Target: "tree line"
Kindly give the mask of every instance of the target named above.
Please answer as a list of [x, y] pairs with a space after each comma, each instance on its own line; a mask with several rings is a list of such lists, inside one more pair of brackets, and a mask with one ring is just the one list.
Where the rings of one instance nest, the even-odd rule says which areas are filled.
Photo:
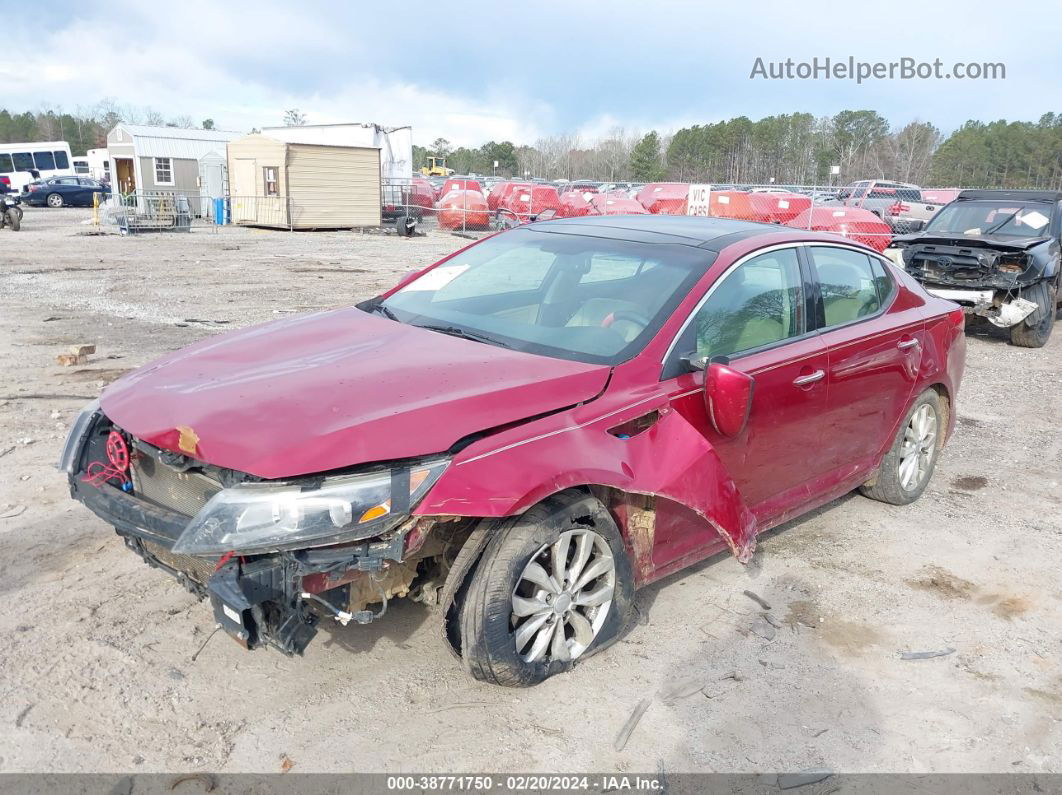
[[947, 136], [931, 123], [917, 120], [895, 128], [879, 113], [869, 110], [846, 110], [825, 118], [805, 113], [781, 114], [754, 121], [744, 117], [684, 128], [671, 133], [636, 133], [616, 127], [600, 140], [586, 144], [573, 134], [541, 138], [532, 145], [517, 146], [510, 142], [490, 142], [478, 148], [454, 147], [441, 137], [427, 147], [413, 147], [416, 166], [427, 165], [427, 156], [443, 156], [456, 172], [553, 179], [593, 179], [605, 181], [674, 181], [743, 184], [844, 184], [862, 178], [888, 179], [929, 186], [1035, 188], [1062, 190], [1062, 113], [1045, 113], [1037, 122], [969, 121]]
[[[586, 143], [573, 133], [544, 137], [529, 145], [490, 141], [477, 147], [454, 146], [441, 137], [428, 146], [414, 146], [414, 167], [426, 166], [428, 156], [442, 156], [456, 173], [496, 174], [503, 176], [629, 181], [677, 180], [745, 184], [841, 184], [864, 178], [892, 179], [924, 185], [978, 187], [1036, 187], [1062, 190], [1062, 113], [1046, 113], [1035, 122], [969, 121], [946, 136], [930, 122], [916, 121], [893, 127], [883, 115], [871, 110], [846, 110], [823, 118], [806, 113], [773, 115], [754, 121], [744, 116], [661, 134], [654, 130], [644, 134], [615, 127], [599, 140]], [[106, 134], [119, 122], [160, 126], [214, 129], [212, 118], [195, 123], [188, 115], [169, 117], [149, 107], [123, 106], [108, 98], [92, 106], [68, 110], [46, 107], [32, 113], [0, 109], [0, 142], [67, 140], [74, 155], [83, 155], [87, 149], [106, 146]], [[295, 108], [284, 113], [284, 124], [306, 124], [306, 115]]]
[[196, 123], [187, 115], [168, 117], [151, 107], [123, 106], [110, 99], [105, 99], [92, 106], [78, 107], [72, 111], [46, 106], [35, 112], [0, 109], [0, 143], [47, 141], [66, 141], [70, 146], [72, 154], [76, 156], [84, 155], [88, 149], [106, 147], [106, 135], [120, 122], [191, 129], [191, 128], [214, 129], [214, 120], [209, 118]]

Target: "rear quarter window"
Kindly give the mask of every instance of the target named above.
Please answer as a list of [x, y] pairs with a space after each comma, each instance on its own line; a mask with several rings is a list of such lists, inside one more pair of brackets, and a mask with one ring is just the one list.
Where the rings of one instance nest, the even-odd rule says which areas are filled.
[[882, 302], [879, 292], [881, 285], [876, 279], [885, 277], [883, 268], [876, 275], [870, 255], [857, 251], [829, 246], [812, 246], [810, 251], [823, 302], [826, 328], [843, 325], [874, 315], [882, 308]]

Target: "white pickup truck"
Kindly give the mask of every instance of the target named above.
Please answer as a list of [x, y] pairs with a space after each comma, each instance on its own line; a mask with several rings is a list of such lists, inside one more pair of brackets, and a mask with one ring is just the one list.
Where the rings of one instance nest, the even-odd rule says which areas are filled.
[[956, 189], [932, 189], [902, 188], [897, 190], [896, 200], [885, 209], [883, 219], [898, 233], [902, 234], [920, 231], [941, 208], [955, 199], [960, 191]]

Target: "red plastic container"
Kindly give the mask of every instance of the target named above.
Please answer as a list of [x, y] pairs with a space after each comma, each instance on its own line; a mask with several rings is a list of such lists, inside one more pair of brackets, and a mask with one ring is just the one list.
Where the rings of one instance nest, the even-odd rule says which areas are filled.
[[620, 192], [612, 192], [614, 193], [594, 195], [589, 202], [595, 215], [637, 215], [650, 213], [637, 200], [629, 198]]
[[746, 220], [759, 221], [769, 223], [785, 224], [812, 206], [811, 197], [800, 194], [791, 193], [752, 192], [748, 195], [752, 215]]
[[485, 198], [481, 192], [473, 190], [455, 190], [445, 194], [437, 205], [438, 220], [440, 228], [452, 230], [457, 229], [484, 229], [488, 227], [490, 216]]
[[714, 217], [727, 218], [739, 220], [754, 220], [754, 212], [751, 200], [751, 196], [748, 192], [735, 190], [724, 190], [722, 191], [712, 191], [709, 198], [709, 214]]
[[886, 223], [869, 211], [860, 208], [836, 206], [834, 207], [816, 207], [805, 211], [788, 222], [787, 226], [821, 232], [831, 232], [869, 246], [880, 252], [887, 248], [892, 238], [892, 230]]
[[581, 217], [593, 214], [596, 214], [591, 205], [586, 199], [582, 191], [574, 190], [563, 192], [559, 197], [560, 205], [556, 217], [561, 218]]
[[560, 199], [555, 188], [547, 185], [536, 185], [525, 184], [517, 186], [501, 199], [497, 208], [502, 213], [517, 217], [521, 221], [528, 221], [530, 216], [537, 215], [546, 210], [558, 211], [561, 206]]
[[658, 182], [648, 184], [636, 194], [636, 198], [650, 214], [686, 215], [689, 184], [683, 183]]
[[419, 208], [422, 215], [426, 216], [434, 213], [434, 207], [435, 201], [433, 185], [426, 178], [414, 176], [411, 181], [410, 187], [408, 191], [408, 204], [415, 208]]
[[462, 178], [449, 178], [443, 185], [440, 195], [444, 196], [451, 191], [460, 191], [465, 190], [483, 193], [481, 185], [478, 180]]
[[490, 192], [487, 197], [489, 211], [493, 212], [497, 210], [502, 202], [506, 200], [511, 193], [518, 187], [527, 187], [529, 183], [508, 181], [496, 183]]

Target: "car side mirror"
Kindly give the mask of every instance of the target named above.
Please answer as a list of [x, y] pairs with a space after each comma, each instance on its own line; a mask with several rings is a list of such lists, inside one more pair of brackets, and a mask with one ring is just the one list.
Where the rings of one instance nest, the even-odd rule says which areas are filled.
[[705, 371], [704, 390], [707, 414], [715, 430], [723, 436], [732, 438], [737, 436], [745, 429], [751, 409], [754, 387], [754, 378], [719, 361], [710, 361]]

